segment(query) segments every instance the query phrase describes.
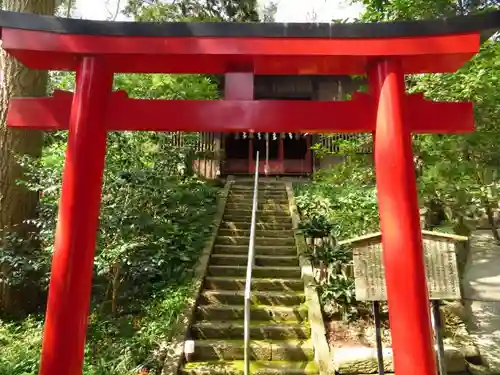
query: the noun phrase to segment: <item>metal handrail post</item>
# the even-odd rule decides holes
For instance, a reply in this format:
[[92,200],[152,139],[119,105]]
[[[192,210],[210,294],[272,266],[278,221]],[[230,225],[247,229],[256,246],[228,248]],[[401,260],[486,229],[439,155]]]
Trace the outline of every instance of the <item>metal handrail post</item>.
[[250,375],[250,316],[251,294],[252,271],[253,269],[255,254],[255,247],[254,245],[255,241],[256,219],[258,200],[258,190],[259,168],[259,153],[257,150],[256,157],[256,166],[254,183],[252,212],[248,256],[246,279],[244,298],[244,375]]

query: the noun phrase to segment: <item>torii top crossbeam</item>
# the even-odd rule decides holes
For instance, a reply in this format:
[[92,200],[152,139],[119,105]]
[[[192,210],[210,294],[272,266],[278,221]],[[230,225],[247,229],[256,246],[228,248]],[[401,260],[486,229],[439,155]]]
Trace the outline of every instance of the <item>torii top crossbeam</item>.
[[113,72],[186,73],[200,73],[221,74],[233,71],[250,71],[255,74],[270,75],[317,74],[329,75],[346,74],[366,74],[367,60],[373,57],[399,56],[404,73],[443,72],[453,72],[479,50],[479,31],[494,28],[499,24],[500,12],[468,17],[458,17],[444,20],[354,24],[282,23],[165,23],[92,21],[38,16],[32,14],[0,12],[0,23],[2,34],[3,48],[29,68],[51,70],[76,70],[78,61],[75,57],[89,55],[105,55]]
[[[40,370],[41,375],[81,375],[105,154],[107,132],[116,130],[199,131],[263,131],[286,132],[314,131],[373,132],[375,136],[374,150],[383,254],[394,356],[395,372],[400,375],[436,375],[432,340],[411,142],[411,132],[461,132],[473,130],[473,109],[471,103],[434,103],[404,93],[404,73],[453,72],[480,50],[480,31],[500,28],[500,12],[444,20],[369,24],[279,24],[185,23],[141,23],[85,21],[6,12],[0,12],[2,47],[29,68],[78,71],[75,93],[58,93],[52,98],[11,100],[7,121],[10,126],[45,129],[69,129],[68,142],[48,300]],[[130,99],[121,93],[112,93],[113,76],[115,72],[156,73],[197,73],[226,74],[225,101],[167,101]],[[367,74],[371,94],[358,94],[347,102],[253,101],[253,74],[270,75],[330,75]]]

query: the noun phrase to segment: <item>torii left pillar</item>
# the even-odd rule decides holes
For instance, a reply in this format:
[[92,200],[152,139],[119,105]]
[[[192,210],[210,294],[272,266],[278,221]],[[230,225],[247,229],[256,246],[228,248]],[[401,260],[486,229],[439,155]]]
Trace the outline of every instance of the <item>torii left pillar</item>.
[[39,375],[72,375],[81,374],[90,300],[95,247],[101,196],[101,189],[105,157],[107,133],[104,118],[112,87],[113,72],[107,69],[105,61],[95,57],[83,57],[77,72],[76,87],[71,109],[68,140],[61,193],[58,222],[56,230],[55,249],[52,262],[52,269]]

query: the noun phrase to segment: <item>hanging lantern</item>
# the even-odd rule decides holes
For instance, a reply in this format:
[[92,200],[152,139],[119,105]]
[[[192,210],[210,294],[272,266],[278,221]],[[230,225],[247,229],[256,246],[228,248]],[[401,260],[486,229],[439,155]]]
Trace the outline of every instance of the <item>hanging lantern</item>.
[[272,133],[272,138],[275,142],[277,139],[277,133]]
[[290,139],[293,139],[293,133],[288,133]]
[[244,132],[241,134],[243,135],[243,139],[247,139],[247,134],[248,133]]

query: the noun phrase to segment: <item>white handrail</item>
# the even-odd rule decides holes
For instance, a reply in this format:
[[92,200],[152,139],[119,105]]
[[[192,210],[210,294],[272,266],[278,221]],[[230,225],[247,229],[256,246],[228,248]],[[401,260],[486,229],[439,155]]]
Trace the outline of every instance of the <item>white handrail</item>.
[[252,273],[255,256],[255,244],[256,217],[258,202],[258,190],[259,168],[259,153],[257,150],[256,157],[256,162],[253,195],[253,199],[251,223],[249,242],[248,259],[247,265],[246,280],[244,298],[244,375],[250,375],[250,316],[251,294]]

